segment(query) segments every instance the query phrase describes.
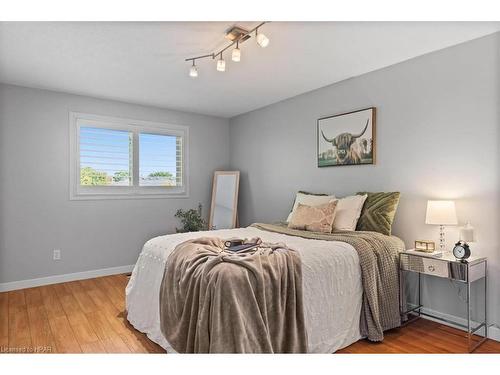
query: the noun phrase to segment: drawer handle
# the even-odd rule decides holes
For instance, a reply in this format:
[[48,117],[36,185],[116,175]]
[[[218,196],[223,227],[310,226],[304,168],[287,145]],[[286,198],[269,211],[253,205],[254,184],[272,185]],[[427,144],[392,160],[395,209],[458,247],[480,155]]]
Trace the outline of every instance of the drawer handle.
[[435,271],[435,267],[431,265],[430,265],[427,267],[430,272],[434,272]]

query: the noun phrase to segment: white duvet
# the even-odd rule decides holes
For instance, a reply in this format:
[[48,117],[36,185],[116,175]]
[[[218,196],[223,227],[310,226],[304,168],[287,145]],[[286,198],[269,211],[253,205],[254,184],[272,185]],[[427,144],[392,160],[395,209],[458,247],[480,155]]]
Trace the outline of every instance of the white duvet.
[[362,299],[362,287],[360,266],[357,253],[351,245],[342,242],[307,239],[264,231],[256,228],[249,227],[236,229],[166,235],[151,239],[144,246],[126,289],[126,301],[128,313],[128,319],[133,326],[169,352],[175,352],[163,336],[160,329],[159,308],[159,291],[167,258],[176,245],[186,240],[204,236],[227,238],[245,238],[260,237],[264,242],[283,243],[299,252],[302,260],[303,294],[305,321],[308,339],[308,353],[332,353],[360,339],[359,325]]

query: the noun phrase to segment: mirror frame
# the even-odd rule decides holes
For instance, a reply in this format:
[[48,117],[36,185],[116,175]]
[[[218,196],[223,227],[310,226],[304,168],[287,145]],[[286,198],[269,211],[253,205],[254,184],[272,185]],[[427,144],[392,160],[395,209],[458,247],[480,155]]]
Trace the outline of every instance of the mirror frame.
[[213,230],[213,218],[215,205],[216,191],[218,176],[223,175],[232,175],[236,176],[236,180],[234,202],[234,209],[232,221],[232,229],[236,227],[237,223],[237,211],[238,205],[239,185],[240,171],[215,171],[214,174],[212,188],[212,193],[211,206],[209,220],[209,230]]

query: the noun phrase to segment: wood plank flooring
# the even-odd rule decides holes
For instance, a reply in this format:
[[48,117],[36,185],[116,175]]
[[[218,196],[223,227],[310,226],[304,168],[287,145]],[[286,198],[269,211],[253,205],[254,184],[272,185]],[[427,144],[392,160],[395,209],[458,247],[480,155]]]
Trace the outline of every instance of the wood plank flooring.
[[[0,353],[13,352],[34,353],[164,353],[163,349],[151,341],[143,334],[135,330],[127,321],[125,315],[125,296],[124,289],[129,279],[123,274],[0,293]],[[421,319],[402,328],[386,332],[384,341],[378,344],[363,340],[339,351],[338,353],[467,353],[467,342],[463,332],[428,320]],[[480,353],[500,353],[500,342],[488,340],[476,351]]]
[[[424,319],[419,319],[401,328],[391,330],[384,333],[384,341],[379,343],[371,342],[367,340],[361,340],[337,352],[338,353],[356,353],[373,354],[392,353],[435,354],[468,353],[468,342],[465,336],[465,332],[436,322]],[[500,353],[500,342],[488,339],[478,348],[473,353]]]
[[0,352],[73,353],[164,353],[163,349],[151,341],[143,334],[135,330],[125,318],[125,295],[124,290],[129,278],[123,274],[98,278],[51,285],[8,292],[0,293]]

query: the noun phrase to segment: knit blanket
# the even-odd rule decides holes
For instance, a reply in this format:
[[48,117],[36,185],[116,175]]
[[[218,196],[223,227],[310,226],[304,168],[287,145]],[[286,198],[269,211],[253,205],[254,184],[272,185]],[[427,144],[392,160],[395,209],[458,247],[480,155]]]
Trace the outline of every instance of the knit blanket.
[[297,236],[310,239],[332,241],[340,241],[352,245],[358,254],[360,262],[363,290],[363,301],[360,322],[360,330],[362,335],[373,341],[382,341],[384,337],[383,331],[401,326],[399,303],[399,285],[398,262],[399,252],[404,251],[405,247],[403,241],[397,237],[384,235],[376,232],[366,231],[323,233],[289,229],[284,223],[278,224],[272,224],[254,223],[251,227],[292,236]]

